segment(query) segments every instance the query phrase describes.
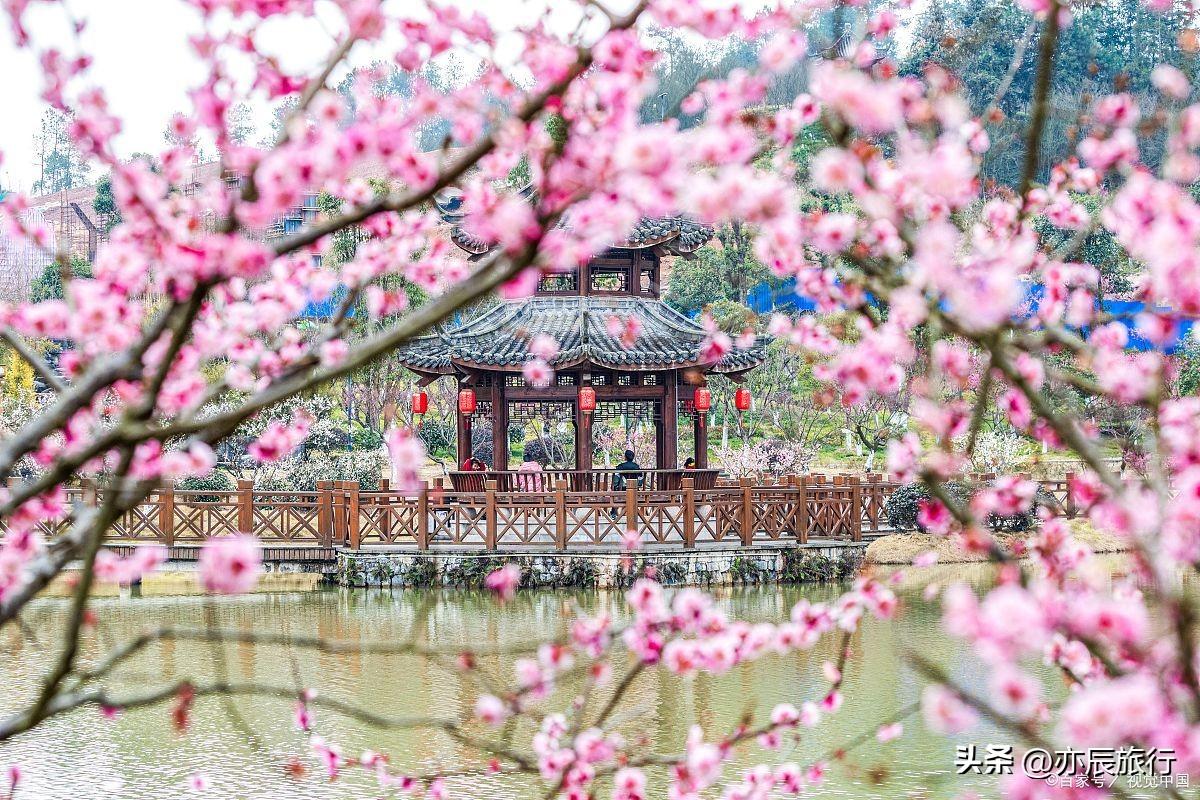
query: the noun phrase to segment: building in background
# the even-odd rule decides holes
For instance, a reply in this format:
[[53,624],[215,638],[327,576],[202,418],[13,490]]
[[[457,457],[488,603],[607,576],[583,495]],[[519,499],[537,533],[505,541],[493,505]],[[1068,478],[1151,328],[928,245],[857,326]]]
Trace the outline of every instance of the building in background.
[[[17,303],[28,299],[30,286],[51,261],[50,254],[26,239],[12,236],[8,231],[0,228],[0,303]],[[44,210],[40,208],[33,208],[26,212],[27,222],[34,226],[47,224]]]

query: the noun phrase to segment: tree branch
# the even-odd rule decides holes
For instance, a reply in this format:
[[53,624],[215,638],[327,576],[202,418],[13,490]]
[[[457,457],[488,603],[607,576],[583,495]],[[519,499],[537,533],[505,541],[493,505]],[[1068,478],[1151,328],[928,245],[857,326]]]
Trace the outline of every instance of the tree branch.
[[1018,194],[1024,204],[1036,174],[1038,165],[1045,124],[1049,106],[1048,99],[1054,71],[1054,58],[1060,30],[1059,18],[1060,8],[1060,0],[1050,0],[1039,45],[1039,61],[1033,101],[1033,110],[1026,138],[1026,147],[1024,163]]

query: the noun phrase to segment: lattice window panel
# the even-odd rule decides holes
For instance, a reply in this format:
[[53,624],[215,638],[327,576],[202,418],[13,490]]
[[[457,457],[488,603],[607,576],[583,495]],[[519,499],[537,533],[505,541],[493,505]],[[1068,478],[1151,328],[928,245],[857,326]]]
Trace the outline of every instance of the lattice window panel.
[[574,420],[574,404],[569,401],[543,401],[539,402],[525,401],[518,401],[509,403],[509,423],[539,422],[544,421],[549,423],[570,422]]

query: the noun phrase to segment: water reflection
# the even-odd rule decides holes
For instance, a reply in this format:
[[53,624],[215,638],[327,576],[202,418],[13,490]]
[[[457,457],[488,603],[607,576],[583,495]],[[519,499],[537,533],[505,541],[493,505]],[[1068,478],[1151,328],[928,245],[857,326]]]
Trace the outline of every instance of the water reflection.
[[[112,721],[90,708],[54,720],[0,749],[0,763],[22,763],[26,774],[20,797],[71,798],[114,796],[142,800],[179,797],[191,772],[203,771],[213,783],[210,796],[291,799],[378,797],[373,779],[352,769],[331,785],[309,757],[303,735],[293,727],[291,703],[264,699],[238,700],[238,707],[253,736],[237,733],[217,701],[201,699],[186,737],[173,732],[167,707],[129,712]],[[213,601],[197,598],[127,598],[96,601],[101,624],[86,642],[85,657],[94,659],[104,648],[156,625],[203,626],[209,613],[220,627],[363,641],[396,641],[406,638],[419,614],[427,610],[430,641],[465,648],[526,641],[558,632],[577,607],[622,615],[619,594],[522,593],[505,608],[478,594],[332,590],[306,594],[268,595]],[[328,695],[386,714],[465,714],[476,691],[455,674],[421,659],[385,654],[331,654],[296,648],[234,644],[221,647],[169,640],[152,646],[126,664],[115,683],[129,691],[181,677],[210,680],[224,668],[232,679],[292,687],[294,677]],[[808,653],[768,658],[721,676],[681,681],[656,670],[643,675],[629,693],[623,727],[631,741],[649,735],[662,752],[679,750],[692,723],[714,734],[731,729],[746,712],[762,713],[778,703],[816,699],[822,691],[821,663],[836,656],[832,638]],[[785,757],[803,763],[833,751],[918,700],[922,682],[898,657],[902,646],[917,648],[969,687],[979,685],[978,663],[939,630],[933,610],[911,596],[899,624],[866,623],[852,641],[843,710],[809,734]],[[905,737],[883,745],[872,740],[832,767],[824,797],[889,798],[904,796],[951,797],[969,786],[953,774],[954,744],[1008,742],[1007,736],[985,727],[957,743],[928,734],[916,717],[907,720]],[[483,764],[481,760],[439,734],[415,731],[379,731],[317,710],[316,730],[354,756],[367,747],[388,753],[395,765],[415,771]],[[33,692],[50,656],[11,629],[0,637],[8,656],[0,666],[0,711],[12,710]],[[800,596],[826,600],[837,592],[833,587],[727,589],[718,597],[733,615],[750,620],[781,620]],[[46,600],[32,608],[26,620],[34,631],[57,631],[66,603]],[[502,776],[488,783],[490,798],[541,797],[525,777]],[[310,767],[302,778],[290,777],[286,766],[297,755]],[[471,777],[450,782],[457,795],[478,794]],[[480,660],[485,672],[509,667],[497,657]],[[744,764],[761,755],[753,746],[740,756]]]

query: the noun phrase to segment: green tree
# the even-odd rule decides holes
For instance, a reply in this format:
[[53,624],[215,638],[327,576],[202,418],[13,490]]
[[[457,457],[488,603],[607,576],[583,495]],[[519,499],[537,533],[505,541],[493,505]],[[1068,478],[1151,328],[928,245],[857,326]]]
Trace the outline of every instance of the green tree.
[[[999,115],[988,123],[993,145],[984,161],[982,175],[1011,186],[1019,181],[1037,70],[1037,42],[1040,26],[1010,0],[941,0],[928,4],[912,26],[913,40],[901,62],[901,72],[918,75],[929,63],[943,65],[962,80],[973,113],[980,114],[994,106]],[[1071,4],[1072,24],[1059,34],[1051,93],[1051,112],[1044,131],[1038,179],[1046,179],[1050,166],[1066,156],[1078,134],[1077,127],[1088,98],[1116,90],[1130,91],[1140,100],[1150,101],[1152,69],[1175,53],[1177,59],[1192,59],[1176,46],[1177,37],[1187,26],[1187,15],[1177,7],[1166,13],[1153,12],[1138,0],[1103,0],[1099,2]],[[1156,167],[1162,150],[1162,134],[1142,130],[1142,156],[1151,167]]]
[[110,231],[122,222],[122,218],[114,197],[112,187],[111,175],[106,175],[96,183],[96,194],[93,200],[93,209],[103,222],[105,231]]
[[685,314],[699,311],[725,297],[720,284],[720,273],[716,259],[699,257],[692,260],[679,259],[671,266],[665,299],[668,305]]
[[751,232],[739,221],[717,229],[714,244],[699,249],[694,260],[677,260],[672,266],[667,282],[666,303],[684,313],[698,312],[721,299],[745,305],[748,291],[764,281],[776,287],[779,282],[775,275],[753,256]]
[[1176,353],[1176,358],[1178,369],[1175,384],[1176,393],[1180,396],[1194,396],[1200,393],[1200,348],[1194,332],[1190,332],[1187,336],[1183,338]]
[[[1087,234],[1075,253],[1067,256],[1069,260],[1082,262],[1095,266],[1101,273],[1101,297],[1129,293],[1133,288],[1131,277],[1138,269],[1108,229],[1099,227]],[[1064,247],[1072,247],[1076,231],[1057,228],[1044,217],[1038,217],[1035,221],[1035,228],[1049,251],[1055,252]],[[1092,215],[1099,213],[1101,201],[1098,196],[1076,196]]]
[[[52,262],[46,266],[31,285],[31,301],[40,302],[50,299],[63,299],[65,295],[62,277],[62,271],[58,263]],[[93,274],[91,266],[87,261],[79,257],[72,257],[69,264],[70,275],[76,278],[92,278]]]
[[36,194],[47,194],[84,185],[87,181],[88,168],[69,134],[70,118],[56,110],[47,110],[43,116],[38,133],[34,137],[35,154],[39,175],[32,188]]

